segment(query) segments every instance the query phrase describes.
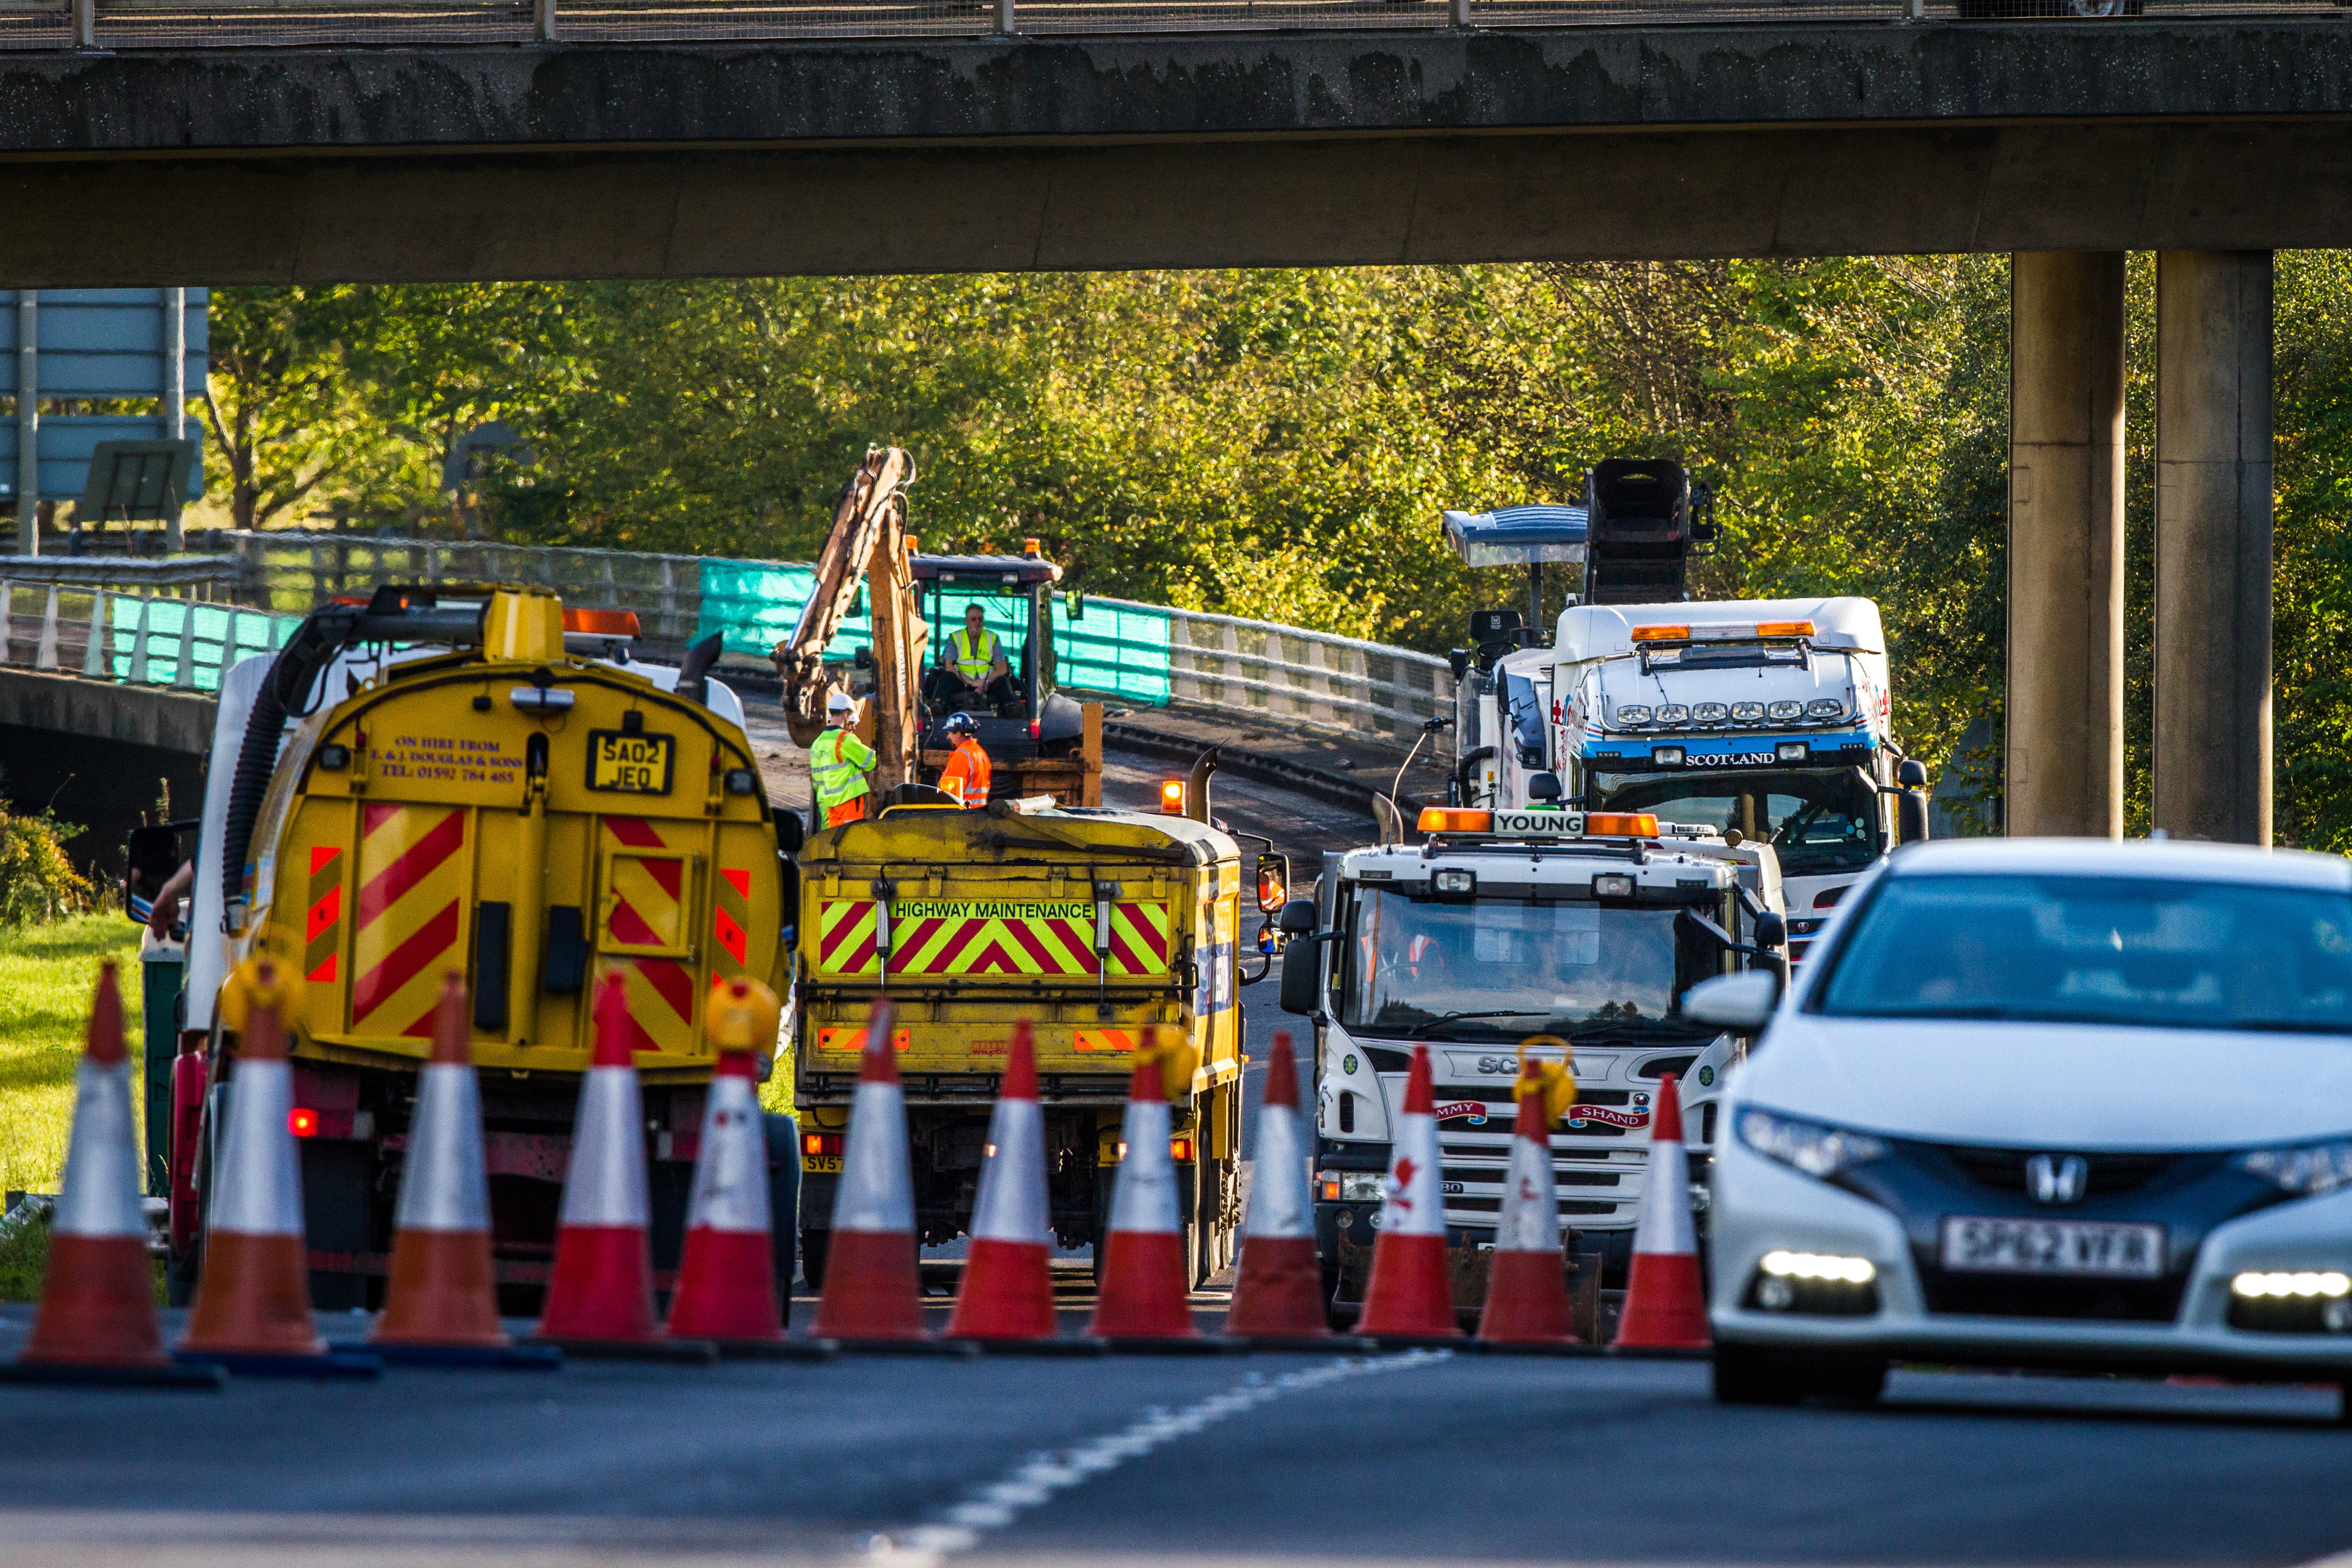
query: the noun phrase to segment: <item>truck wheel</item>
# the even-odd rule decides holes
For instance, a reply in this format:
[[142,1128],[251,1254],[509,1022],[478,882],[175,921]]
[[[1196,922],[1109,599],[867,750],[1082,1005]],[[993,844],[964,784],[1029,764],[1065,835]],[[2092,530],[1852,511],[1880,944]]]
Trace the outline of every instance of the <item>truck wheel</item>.
[[803,1227],[799,1234],[800,1271],[812,1290],[822,1290],[830,1230]]

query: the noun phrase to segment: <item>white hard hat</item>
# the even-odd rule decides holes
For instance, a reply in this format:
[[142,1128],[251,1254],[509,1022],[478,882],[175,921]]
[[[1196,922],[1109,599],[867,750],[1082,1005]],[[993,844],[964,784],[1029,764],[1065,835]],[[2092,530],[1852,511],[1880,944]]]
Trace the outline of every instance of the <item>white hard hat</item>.
[[856,701],[846,693],[836,689],[831,693],[827,705],[828,713],[855,712],[857,707]]

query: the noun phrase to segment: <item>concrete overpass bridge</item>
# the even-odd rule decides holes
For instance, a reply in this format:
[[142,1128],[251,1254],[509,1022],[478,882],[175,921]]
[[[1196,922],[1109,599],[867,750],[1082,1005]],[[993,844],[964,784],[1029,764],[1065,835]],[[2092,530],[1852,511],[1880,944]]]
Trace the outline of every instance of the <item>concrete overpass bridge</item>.
[[2158,252],[2156,824],[2177,834],[2263,841],[2270,834],[2271,251],[2352,244],[2352,33],[2333,9],[1999,24],[1823,0],[1763,26],[1733,5],[1618,8],[1627,26],[1542,26],[1589,15],[1539,3],[1118,6],[979,9],[715,5],[688,13],[615,5],[163,13],[67,0],[52,46],[0,53],[0,198],[15,219],[0,286],[1108,268],[1977,251],[2015,256],[2009,815],[2011,832],[2119,832],[2122,806],[2124,252]]

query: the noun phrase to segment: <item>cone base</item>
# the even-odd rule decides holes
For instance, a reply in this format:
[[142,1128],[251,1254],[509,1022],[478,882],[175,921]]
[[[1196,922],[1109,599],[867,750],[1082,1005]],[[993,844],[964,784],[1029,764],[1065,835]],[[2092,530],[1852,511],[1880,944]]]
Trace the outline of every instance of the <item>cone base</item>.
[[52,1237],[40,1305],[20,1362],[29,1365],[132,1368],[168,1367],[153,1301],[152,1267],[143,1237],[89,1237],[60,1233]]
[[734,1342],[769,1342],[783,1340],[782,1317],[775,1288],[773,1256],[769,1234],[764,1231],[721,1231],[706,1226],[690,1231],[686,1238],[667,1332],[677,1336]]
[[1183,1237],[1171,1232],[1110,1232],[1106,1242],[1107,1252],[1097,1309],[1087,1333],[1113,1342],[1200,1338],[1190,1307]]
[[1622,1349],[1706,1349],[1712,1342],[1697,1259],[1693,1254],[1636,1254],[1633,1259],[1615,1346]]
[[511,1342],[499,1318],[489,1237],[485,1231],[435,1231],[410,1229],[397,1233],[391,1264],[384,1310],[369,1340],[372,1345],[446,1349],[499,1350]]
[[326,1357],[327,1346],[317,1331],[307,1291],[307,1261],[303,1238],[297,1235],[260,1235],[215,1231],[207,1235],[194,1303],[177,1351],[206,1355],[260,1357]]
[[542,1319],[533,1337],[541,1342],[593,1341],[624,1342],[651,1341],[657,1332],[652,1300],[650,1254],[646,1232],[634,1226],[572,1226],[559,1232],[554,1263]]
[[1571,1318],[1566,1292],[1563,1258],[1557,1253],[1498,1250],[1492,1254],[1486,1300],[1476,1338],[1485,1342],[1536,1345],[1580,1343],[1570,1328]]
[[1057,1332],[1058,1323],[1054,1306],[1046,1245],[981,1237],[971,1244],[956,1301],[946,1332],[950,1338],[1002,1341],[1050,1339]]
[[825,1261],[822,1296],[813,1335],[844,1342],[919,1341],[929,1338],[922,1312],[916,1238],[909,1233],[835,1230],[832,1233]]
[[1310,1237],[1245,1237],[1241,1264],[1224,1331],[1227,1336],[1300,1340],[1329,1337],[1328,1314],[1315,1240]]
[[1461,1339],[1452,1300],[1450,1274],[1444,1237],[1435,1235],[1412,1235],[1385,1231],[1379,1234],[1363,1309],[1354,1331],[1366,1338]]

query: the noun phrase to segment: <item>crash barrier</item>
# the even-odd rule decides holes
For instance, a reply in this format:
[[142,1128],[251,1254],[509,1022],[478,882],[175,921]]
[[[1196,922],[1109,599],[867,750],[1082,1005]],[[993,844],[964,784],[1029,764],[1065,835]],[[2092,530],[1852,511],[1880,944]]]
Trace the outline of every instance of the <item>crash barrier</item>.
[[64,673],[121,683],[204,692],[217,691],[223,668],[242,658],[282,647],[302,617],[247,609],[184,594],[177,598],[117,592],[106,586],[54,583],[30,586],[0,578],[0,665]]
[[[2045,0],[1198,0],[1139,4],[1111,0],[1042,5],[1021,0],[911,0],[884,7],[847,5],[835,0],[706,0],[693,6],[656,6],[640,0],[380,0],[363,6],[305,4],[300,0],[205,0],[188,5],[152,0],[15,0],[0,12],[0,47],[129,49],[296,44],[422,42],[488,44],[646,42],[803,37],[1076,36],[1272,29],[1376,29],[1387,32],[1474,27],[1527,28],[1648,22],[1915,21],[1934,18],[2125,14],[2122,0],[2059,12]],[[2326,0],[2267,0],[2262,12],[2324,12]],[[2211,9],[2185,0],[2146,0],[2147,11]]]
[[[1454,679],[1445,660],[1411,650],[1276,624],[1071,591],[1052,597],[1055,682],[1132,706],[1198,705],[1249,721],[1412,743],[1426,721],[1453,712]],[[637,612],[647,658],[675,658],[690,642],[717,633],[730,655],[759,660],[794,630],[813,588],[814,568],[806,563],[325,533],[241,532],[231,535],[248,601],[287,615],[386,582],[526,581],[554,587],[568,604]],[[836,632],[828,656],[852,659],[871,645],[870,619],[862,602]],[[976,602],[1002,635],[1014,629],[1013,605],[987,593],[959,602],[949,589],[950,617]],[[1451,736],[1439,734],[1433,749],[1450,757]]]

